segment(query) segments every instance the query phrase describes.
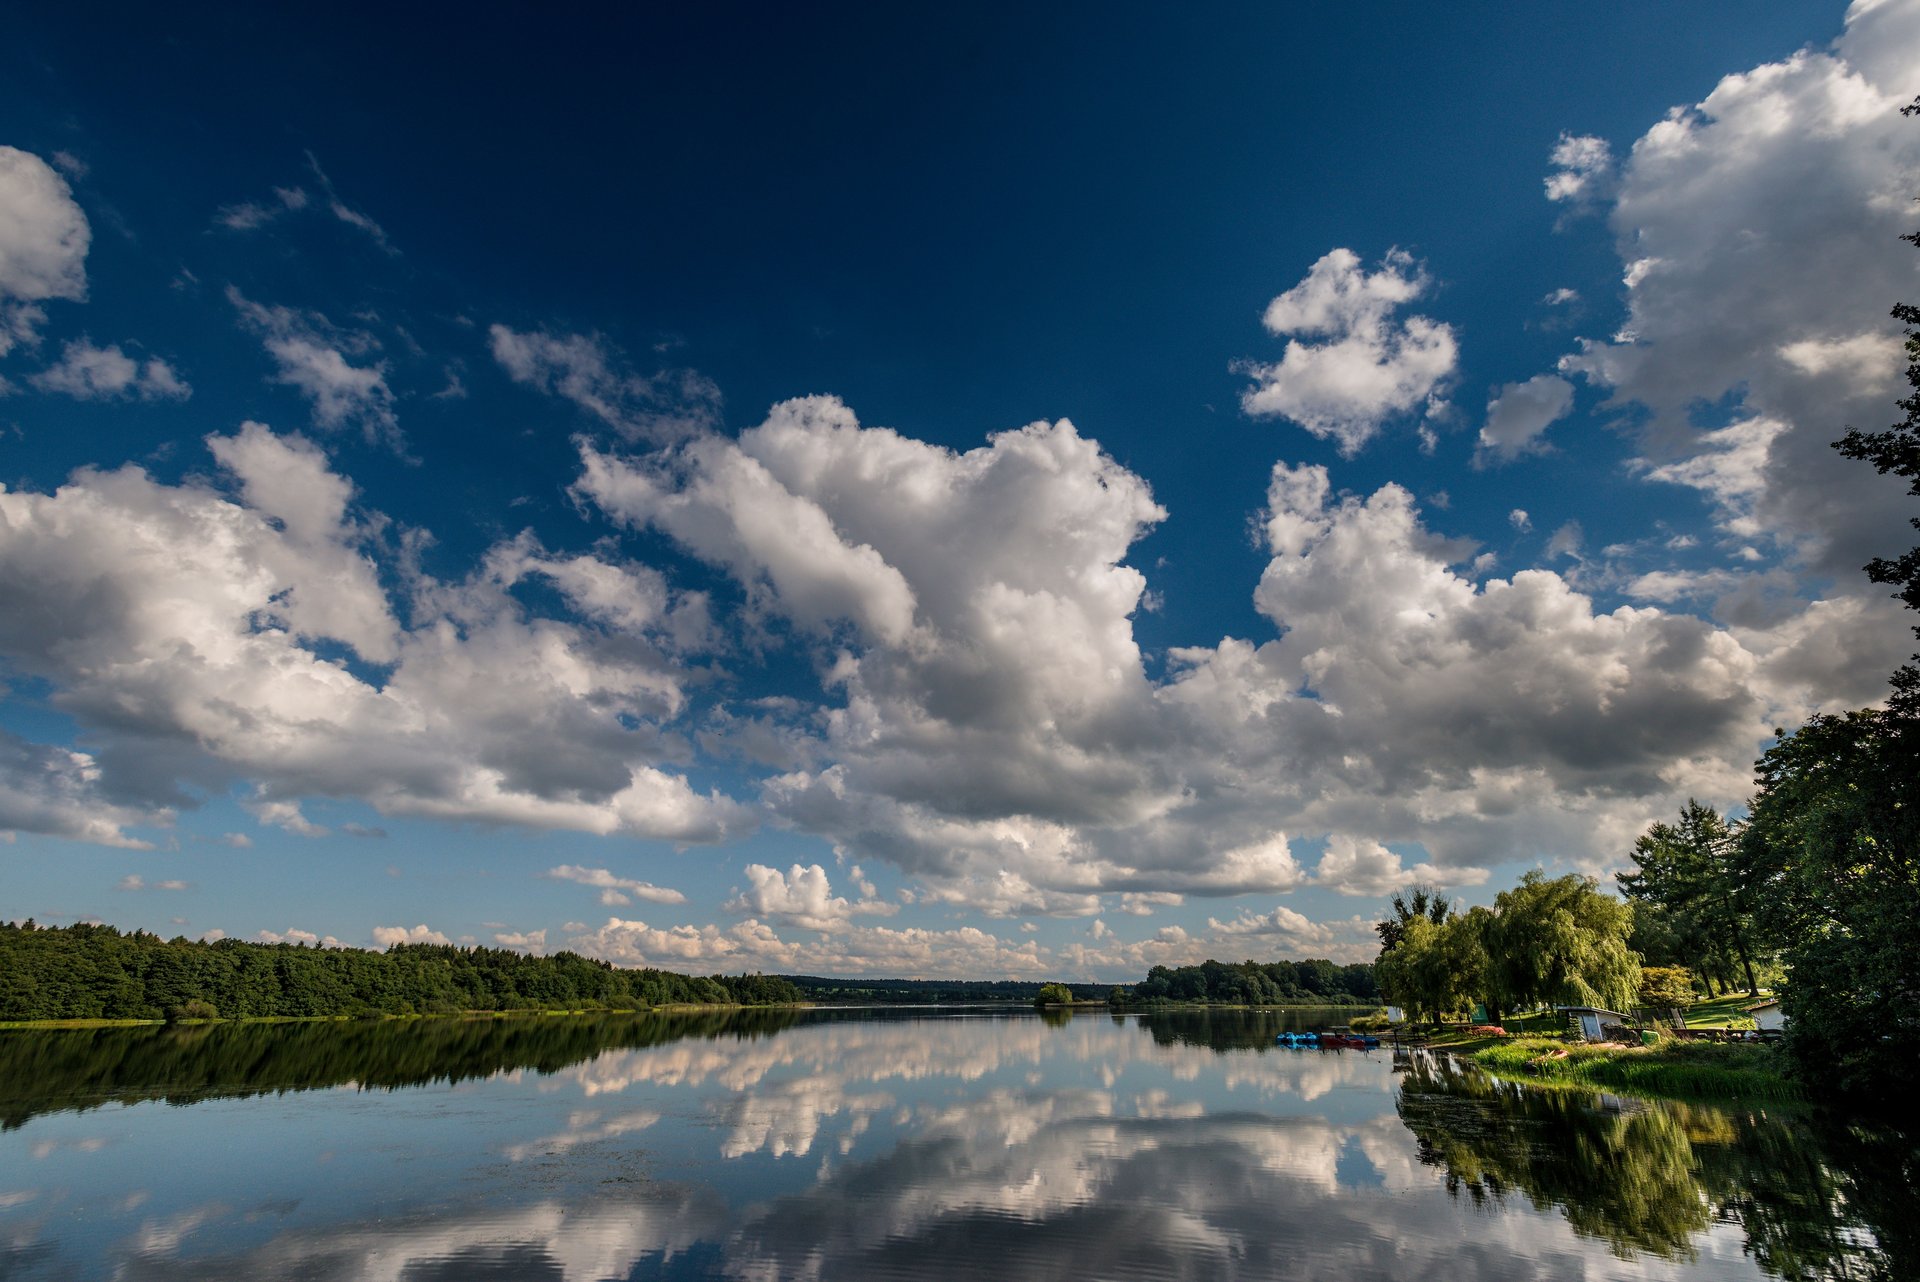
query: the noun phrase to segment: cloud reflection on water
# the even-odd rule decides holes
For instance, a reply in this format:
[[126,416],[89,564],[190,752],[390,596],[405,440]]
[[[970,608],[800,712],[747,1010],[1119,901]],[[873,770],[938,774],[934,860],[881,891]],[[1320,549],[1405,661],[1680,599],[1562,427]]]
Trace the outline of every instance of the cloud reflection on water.
[[[1033,1018],[821,1018],[764,1038],[703,1037],[604,1052],[545,1075],[468,1083],[457,1098],[518,1125],[518,1139],[490,1144],[491,1162],[461,1152],[462,1190],[394,1184],[349,1191],[351,1213],[330,1224],[236,1213],[234,1195],[153,1214],[109,1251],[110,1271],[125,1279],[296,1277],[324,1282],[354,1279],[720,1277],[762,1280],[989,1276],[1000,1282],[1063,1277],[1397,1279],[1433,1274],[1457,1282],[1576,1278],[1897,1277],[1827,1205],[1840,1200],[1809,1136],[1754,1115],[1640,1106],[1597,1108],[1577,1097],[1515,1096],[1427,1061],[1391,1071],[1387,1054],[1277,1051],[1259,1021],[1183,1017],[1122,1022],[1095,1015],[1055,1028]],[[31,1277],[79,1243],[53,1241],[46,1221],[7,1238],[15,1272]],[[336,1116],[340,1148],[366,1144],[397,1096]],[[366,1097],[324,1091],[308,1097],[321,1112]]]

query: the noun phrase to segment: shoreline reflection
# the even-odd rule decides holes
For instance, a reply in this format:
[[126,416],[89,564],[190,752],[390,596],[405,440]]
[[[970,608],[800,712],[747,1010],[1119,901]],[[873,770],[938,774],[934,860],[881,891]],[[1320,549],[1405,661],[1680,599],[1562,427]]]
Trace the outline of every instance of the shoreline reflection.
[[[15,1277],[413,1279],[804,1278],[1290,1278],[1393,1282],[1431,1272],[1455,1282],[1502,1282],[1535,1277],[1893,1279],[1912,1276],[1913,1147],[1802,1116],[1525,1089],[1433,1057],[1276,1049],[1285,1011],[1174,1011],[1047,1021],[1030,1013],[753,1011],[572,1019],[97,1031],[0,1042],[0,1275]],[[88,1146],[110,1118],[114,1147]]]

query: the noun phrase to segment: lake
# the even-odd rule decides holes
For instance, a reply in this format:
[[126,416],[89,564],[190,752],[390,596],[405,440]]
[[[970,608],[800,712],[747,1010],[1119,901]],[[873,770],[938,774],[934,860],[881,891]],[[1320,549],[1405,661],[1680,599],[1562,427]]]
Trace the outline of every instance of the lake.
[[1276,1048],[1277,1030],[1318,1022],[1313,1012],[1193,1011],[1143,1015],[914,1008],[0,1032],[0,1279],[594,1279],[1161,1278],[1413,1279],[1908,1278],[1918,1277],[1915,1146],[1908,1138],[1791,1109],[1658,1103],[1504,1085],[1433,1056]]

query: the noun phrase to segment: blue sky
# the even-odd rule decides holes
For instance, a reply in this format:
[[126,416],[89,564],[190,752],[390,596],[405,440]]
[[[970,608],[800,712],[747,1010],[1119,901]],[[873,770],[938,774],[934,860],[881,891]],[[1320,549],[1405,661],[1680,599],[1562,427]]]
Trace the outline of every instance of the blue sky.
[[447,26],[417,14],[126,12],[110,23],[28,14],[0,58],[0,679],[0,914],[248,937],[494,942],[686,969],[1119,978],[1207,956],[1371,956],[1369,922],[1393,888],[1426,880],[1482,900],[1532,864],[1602,873],[1688,796],[1737,805],[1771,727],[1877,698],[1911,638],[1857,566],[1910,540],[1900,488],[1830,454],[1843,428],[1891,420],[1902,361],[1888,306],[1913,296],[1920,129],[1897,113],[1920,89],[1920,5],[1336,12],[625,10],[554,24],[504,9]]

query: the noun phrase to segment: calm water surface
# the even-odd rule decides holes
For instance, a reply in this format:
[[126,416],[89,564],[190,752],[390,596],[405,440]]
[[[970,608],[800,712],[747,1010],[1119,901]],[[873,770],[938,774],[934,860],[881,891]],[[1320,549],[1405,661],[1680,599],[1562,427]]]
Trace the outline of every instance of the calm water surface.
[[824,1012],[0,1033],[0,1278],[601,1279],[654,1278],[1268,1278],[1313,1279],[1918,1278],[1919,1169],[1911,1142],[1872,1128],[1756,1109],[1632,1103],[1599,1095],[1519,1090],[1423,1057],[1275,1048],[1272,1034],[1301,1016],[1258,1012],[1046,1019],[1026,1012]]

